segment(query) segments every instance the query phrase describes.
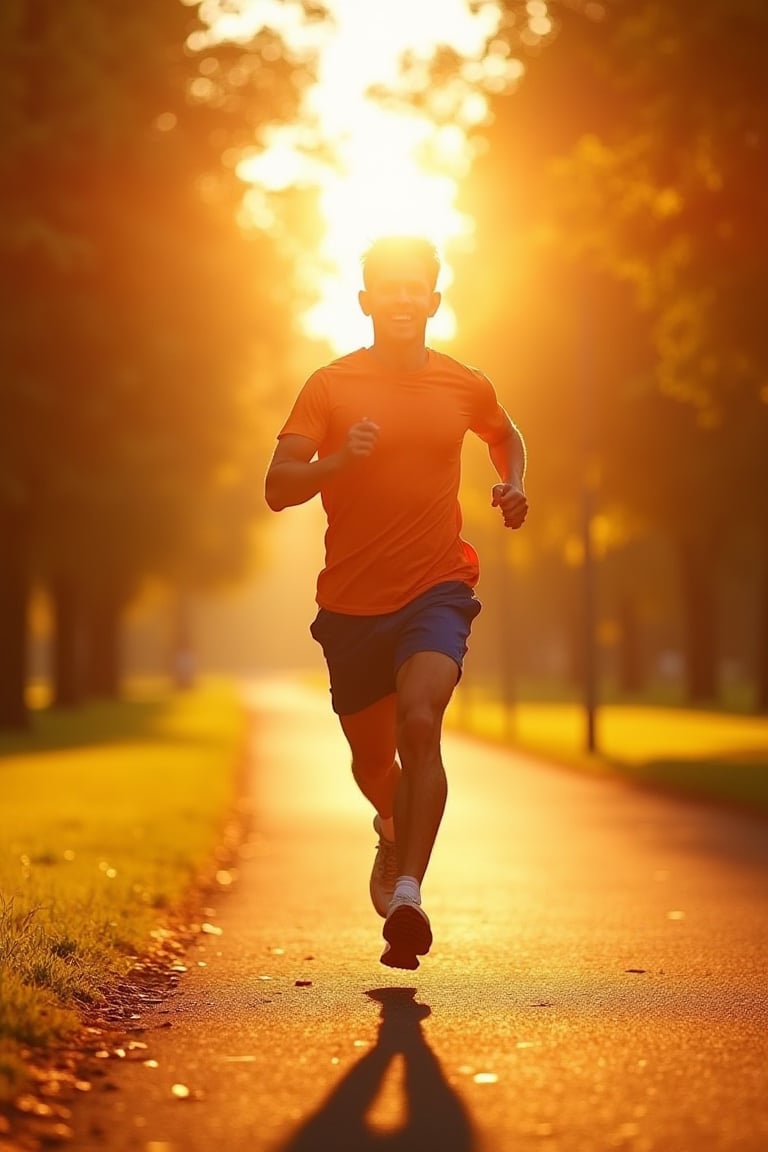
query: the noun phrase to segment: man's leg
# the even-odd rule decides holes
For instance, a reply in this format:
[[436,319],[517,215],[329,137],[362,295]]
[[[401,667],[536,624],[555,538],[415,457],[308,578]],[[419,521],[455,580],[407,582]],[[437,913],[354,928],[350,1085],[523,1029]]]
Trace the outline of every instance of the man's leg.
[[340,721],[352,751],[352,771],[359,788],[377,810],[374,825],[379,840],[369,882],[370,896],[375,909],[382,918],[386,917],[398,874],[393,813],[395,796],[400,776],[400,767],[395,757],[395,736],[396,696],[392,693],[366,708],[352,714],[340,716]]
[[366,708],[352,714],[338,717],[351,750],[353,776],[359,788],[384,820],[389,820],[393,814],[394,799],[400,775],[400,767],[395,759],[396,745],[396,695],[390,694]]
[[457,682],[460,669],[452,658],[440,652],[419,652],[404,662],[397,674],[397,743],[402,769],[395,805],[395,825],[397,837],[398,865],[400,875],[415,877],[420,884],[424,877],[444,811],[447,794],[447,782],[441,755],[441,737],[443,716]]
[[386,946],[380,961],[390,967],[414,969],[419,965],[418,956],[427,954],[433,941],[429,919],[421,906],[420,884],[426,871],[445,807],[448,788],[440,748],[443,715],[458,679],[458,665],[451,657],[439,652],[427,651],[414,654],[401,665],[397,677],[397,742],[402,768],[395,804],[398,877],[383,929]]

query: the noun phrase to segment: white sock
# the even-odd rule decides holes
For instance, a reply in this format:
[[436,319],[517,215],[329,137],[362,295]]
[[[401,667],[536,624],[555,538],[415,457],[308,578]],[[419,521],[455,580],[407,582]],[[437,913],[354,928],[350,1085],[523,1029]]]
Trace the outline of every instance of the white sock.
[[393,895],[393,899],[400,897],[405,897],[421,905],[421,895],[419,882],[415,877],[409,876],[400,876],[397,880]]
[[383,837],[391,842],[395,841],[394,819],[392,816],[388,818],[383,818],[379,813],[379,826]]

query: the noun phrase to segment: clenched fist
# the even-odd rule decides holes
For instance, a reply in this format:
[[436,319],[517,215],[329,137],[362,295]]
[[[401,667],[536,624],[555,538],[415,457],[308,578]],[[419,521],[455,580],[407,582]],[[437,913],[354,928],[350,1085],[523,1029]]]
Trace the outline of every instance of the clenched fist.
[[517,528],[521,527],[527,515],[528,505],[525,494],[516,484],[508,483],[498,483],[492,487],[492,507],[500,507],[504,520],[505,527]]
[[348,460],[359,460],[369,457],[375,449],[379,436],[379,426],[365,416],[363,419],[349,428],[343,451]]

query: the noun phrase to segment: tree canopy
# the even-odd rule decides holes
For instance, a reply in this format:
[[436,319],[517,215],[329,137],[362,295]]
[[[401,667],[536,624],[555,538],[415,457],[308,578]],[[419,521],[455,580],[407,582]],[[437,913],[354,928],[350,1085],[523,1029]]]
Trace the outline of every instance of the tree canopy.
[[[601,513],[613,519],[616,540],[660,532],[679,553],[683,610],[697,613],[686,625],[688,636],[710,634],[710,652],[693,656],[711,666],[694,691],[709,699],[714,689],[716,592],[692,593],[690,579],[716,578],[730,556],[741,565],[750,539],[753,566],[765,563],[768,479],[768,352],[762,312],[768,289],[763,253],[768,225],[760,204],[766,171],[768,76],[764,64],[768,9],[756,0],[725,6],[714,0],[669,5],[657,0],[607,1],[603,4],[549,4],[555,28],[514,93],[493,99],[493,122],[482,130],[487,144],[466,195],[467,208],[478,221],[478,248],[458,274],[470,283],[456,310],[468,319],[463,339],[487,346],[489,369],[532,444],[529,484],[535,509],[528,536],[540,547],[561,547],[578,523],[578,495],[589,477],[599,476]],[[765,620],[766,605],[754,609]]]
[[[0,161],[0,291],[14,305],[0,316],[0,542],[18,571],[0,591],[0,636],[22,609],[17,598],[33,577],[76,583],[92,599],[103,586],[119,606],[148,572],[194,581],[233,576],[243,570],[258,486],[259,405],[279,368],[291,345],[291,317],[284,304],[291,265],[267,234],[242,225],[243,184],[235,169],[244,149],[258,148],[266,125],[293,113],[309,70],[267,27],[247,43],[213,39],[196,6],[140,0],[128,5],[78,0],[64,6],[49,0],[10,0],[1,13],[0,125],[5,144]],[[4,693],[7,714],[19,715],[19,654]]]

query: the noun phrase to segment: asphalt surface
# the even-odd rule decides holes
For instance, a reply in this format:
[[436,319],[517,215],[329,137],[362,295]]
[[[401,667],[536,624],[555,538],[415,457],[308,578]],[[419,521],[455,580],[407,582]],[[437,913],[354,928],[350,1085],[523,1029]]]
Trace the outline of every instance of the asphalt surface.
[[204,911],[211,928],[193,943],[176,991],[141,1019],[147,1050],[109,1063],[110,1091],[93,1090],[75,1108],[73,1147],[84,1152],[247,1152],[738,1152],[766,1152],[768,1140],[768,822],[557,769],[495,747],[449,734],[443,745],[450,786],[448,808],[422,894],[435,934],[433,950],[415,973],[380,966],[381,922],[369,904],[367,886],[375,842],[369,810],[352,785],[345,745],[324,692],[266,679],[247,689],[254,720],[250,774],[254,832],[243,850],[235,882]]

